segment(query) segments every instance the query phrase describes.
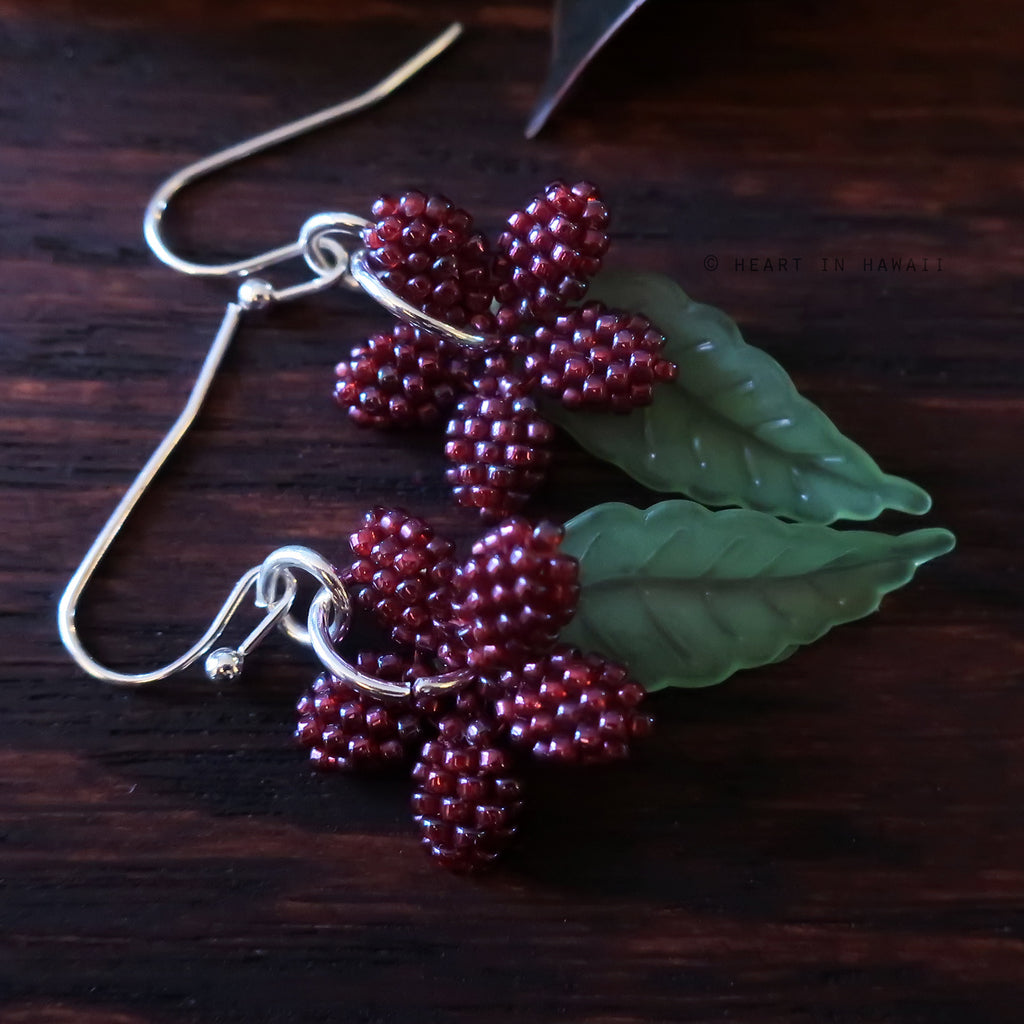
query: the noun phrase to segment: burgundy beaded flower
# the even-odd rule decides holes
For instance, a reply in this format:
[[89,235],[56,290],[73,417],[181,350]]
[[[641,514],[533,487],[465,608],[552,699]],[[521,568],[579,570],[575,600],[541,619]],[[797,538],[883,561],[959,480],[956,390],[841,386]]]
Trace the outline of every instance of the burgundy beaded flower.
[[437,535],[426,522],[401,510],[376,507],[366,514],[360,527],[348,539],[355,558],[346,575],[347,580],[361,586],[357,599],[363,607],[373,611],[378,621],[391,629],[393,638],[400,643],[426,650],[435,650],[439,642],[437,618],[446,614],[449,606],[447,591],[456,569],[451,542]]
[[506,692],[514,692],[514,698],[499,701],[499,710],[510,728],[510,739],[514,744],[528,747],[537,758],[571,763],[592,763],[618,760],[628,756],[630,740],[648,734],[652,720],[637,709],[645,694],[644,688],[629,677],[626,669],[595,654],[583,655],[573,648],[561,647],[544,659],[527,663],[520,670],[506,671],[500,680]]
[[522,803],[521,787],[513,772],[512,747],[524,748],[542,760],[594,763],[625,757],[631,740],[644,734],[651,721],[636,708],[645,692],[617,665],[557,644],[558,633],[571,618],[579,595],[576,560],[561,553],[562,527],[512,518],[480,537],[464,565],[455,565],[452,544],[419,519],[401,510],[377,507],[368,512],[349,540],[355,558],[345,580],[361,587],[356,604],[390,626],[398,643],[419,648],[415,653],[359,654],[357,671],[380,680],[412,683],[454,668],[471,670],[454,692],[427,694],[413,687],[408,698],[385,702],[332,675],[321,675],[299,702],[297,737],[318,767],[346,770],[379,768],[401,762],[415,745],[423,745],[413,771],[413,812],[426,848],[437,862],[457,871],[472,871],[492,863],[514,836]]
[[500,305],[515,309],[521,318],[547,321],[584,296],[590,278],[598,272],[609,243],[606,231],[608,214],[595,186],[585,181],[571,187],[557,180],[507,220],[507,229],[499,236],[495,275],[499,283],[497,294]]
[[457,503],[494,522],[520,511],[547,472],[553,430],[530,395],[538,388],[559,399],[566,408],[624,412],[651,403],[655,383],[674,379],[678,367],[662,355],[665,339],[643,314],[607,309],[596,302],[578,307],[608,248],[607,211],[595,186],[585,181],[572,186],[557,180],[509,218],[492,255],[482,235],[472,233],[471,216],[445,198],[411,190],[400,196],[381,196],[373,205],[374,224],[364,232],[369,261],[382,283],[403,299],[455,327],[466,327],[488,340],[464,345],[454,337],[435,337],[408,324],[374,336],[337,366],[336,400],[358,424],[378,426],[426,424],[454,405],[447,427],[447,477]]

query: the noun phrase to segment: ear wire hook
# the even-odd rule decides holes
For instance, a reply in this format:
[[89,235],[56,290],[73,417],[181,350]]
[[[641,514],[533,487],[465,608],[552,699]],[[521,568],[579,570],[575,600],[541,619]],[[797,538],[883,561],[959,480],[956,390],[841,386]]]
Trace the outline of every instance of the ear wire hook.
[[247,259],[221,264],[201,264],[179,257],[167,245],[162,235],[163,218],[172,199],[191,183],[254,155],[371,107],[385,99],[443,52],[462,34],[463,26],[456,21],[431,42],[370,89],[354,97],[231,146],[195,162],[173,174],[156,190],[147,207],[144,219],[144,237],[153,252],[164,264],[186,275],[214,277],[244,276],[267,267],[307,253],[305,238]]
[[[184,408],[104,524],[61,596],[57,615],[60,638],[74,661],[87,673],[103,681],[125,685],[141,685],[165,679],[208,654],[207,674],[224,679],[235,675],[245,654],[259,643],[275,625],[302,643],[313,643],[308,631],[295,623],[290,613],[296,590],[293,567],[313,572],[323,585],[316,615],[311,614],[321,647],[338,638],[347,629],[349,602],[343,583],[320,555],[295,547],[271,554],[264,564],[250,569],[241,577],[201,638],[179,658],[153,671],[132,674],[109,669],[91,657],[77,633],[76,614],[81,595],[134,508],[197,417],[222,360],[246,310],[303,297],[339,281],[349,273],[349,254],[335,236],[357,233],[367,222],[352,214],[319,214],[307,220],[296,242],[244,260],[223,264],[198,264],[174,255],[162,237],[162,219],[172,198],[192,182],[243,159],[373,105],[389,95],[453,43],[463,30],[456,22],[432,42],[372,88],[358,96],[235,145],[189,165],[166,180],[148,204],[144,225],[145,238],[157,257],[173,269],[192,276],[243,277],[236,301],[229,302]],[[211,650],[253,585],[258,583],[255,605],[266,610],[263,620],[236,649]],[[249,273],[301,256],[317,274],[312,280],[280,290]],[[458,683],[464,672],[418,682],[442,690]],[[471,345],[485,340],[426,317],[424,322],[452,335],[465,335]],[[385,296],[388,311],[424,316],[394,296]],[[333,605],[333,617],[323,602]]]

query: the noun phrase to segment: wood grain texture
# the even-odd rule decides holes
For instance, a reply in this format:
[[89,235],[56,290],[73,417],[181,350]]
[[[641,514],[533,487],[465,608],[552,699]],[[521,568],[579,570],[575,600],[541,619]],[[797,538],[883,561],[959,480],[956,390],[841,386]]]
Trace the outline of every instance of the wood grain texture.
[[[1024,706],[1020,535],[1024,273],[1024,15],[1016,2],[652,3],[598,59],[574,96],[534,143],[520,137],[547,61],[548,3],[403,2],[0,1],[0,489],[0,1021],[87,1024],[258,1022],[656,1022],[999,1024],[1019,1021],[1024,988]],[[423,859],[407,821],[405,783],[313,777],[290,741],[293,704],[314,668],[281,642],[263,648],[244,684],[217,690],[193,678],[135,694],[89,682],[67,661],[53,626],[57,596],[88,543],[179,407],[227,295],[218,284],[183,280],[155,263],[141,242],[141,210],[162,177],[205,152],[359,90],[457,15],[470,27],[458,49],[377,112],[305,140],[192,190],[174,215],[179,246],[210,257],[242,255],[290,239],[311,211],[366,208],[376,193],[416,183],[451,193],[487,226],[554,175],[597,178],[616,212],[616,261],[674,275],[695,298],[724,307],[883,468],[922,483],[936,500],[924,524],[953,528],[961,544],[865,621],[843,627],[788,661],[701,692],[657,696],[658,734],[628,768],[579,776],[535,774],[526,842],[489,879],[451,879]],[[368,434],[349,427],[329,400],[332,364],[382,320],[367,304],[343,292],[254,319],[240,337],[197,430],[128,529],[82,612],[82,628],[98,652],[120,665],[146,667],[186,645],[241,571],[289,540],[337,553],[355,517],[374,501],[406,503],[468,541],[474,525],[447,505],[437,438]],[[563,519],[600,500],[657,500],[563,439],[554,475],[533,506]],[[891,273],[863,267],[892,256],[943,259],[942,272]],[[803,258],[800,272],[751,271],[751,259]],[[819,272],[820,256],[843,258],[843,272]]]

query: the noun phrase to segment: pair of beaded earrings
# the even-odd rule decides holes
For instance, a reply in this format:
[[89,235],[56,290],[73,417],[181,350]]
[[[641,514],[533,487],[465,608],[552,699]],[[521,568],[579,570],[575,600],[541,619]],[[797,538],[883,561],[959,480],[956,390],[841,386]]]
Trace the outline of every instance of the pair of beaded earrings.
[[[656,275],[603,273],[609,213],[593,185],[555,182],[510,216],[493,248],[451,201],[412,190],[375,201],[372,221],[347,213],[320,213],[306,221],[296,242],[229,265],[200,265],[180,259],[165,244],[160,227],[169,201],[184,185],[231,163],[381,100],[449,45],[461,30],[455,25],[375,88],[351,100],[193,164],[165,182],[146,209],[145,235],[156,256],[173,268],[192,275],[241,278],[185,409],[121,501],[67,586],[58,613],[61,637],[76,663],[100,680],[132,686],[164,679],[203,659],[210,679],[236,679],[247,656],[275,627],[313,650],[324,670],[299,702],[297,736],[319,768],[341,770],[375,769],[415,760],[413,814],[431,855],[448,867],[466,871],[492,863],[515,833],[523,798],[514,766],[525,752],[550,761],[581,764],[619,760],[652,723],[640,706],[647,690],[715,684],[737,669],[780,660],[838,623],[865,615],[924,562],[951,548],[952,535],[933,528],[893,537],[824,526],[838,518],[871,519],[885,507],[922,514],[931,503],[920,487],[886,474],[796,391],[778,364],[743,341],[732,321]],[[119,673],[94,661],[78,637],[74,615],[83,590],[139,498],[196,416],[223,355],[245,312],[312,294],[340,282],[363,290],[398,320],[336,366],[335,400],[360,427],[418,427],[447,418],[447,473],[456,502],[490,523],[465,560],[427,523],[401,509],[376,507],[354,529],[343,569],[306,547],[282,547],[242,576],[202,637],[174,663],[144,674]],[[740,507],[714,512],[691,500],[664,501],[645,511],[618,504],[599,505],[563,525],[523,518],[520,512],[547,468],[556,424],[654,490],[685,493],[708,505]],[[336,647],[361,611],[388,629],[394,649],[345,659]],[[251,590],[264,619],[237,647],[216,645]],[[310,280],[281,290],[254,274],[298,257],[314,272]],[[320,585],[303,621],[293,610],[300,572]]]

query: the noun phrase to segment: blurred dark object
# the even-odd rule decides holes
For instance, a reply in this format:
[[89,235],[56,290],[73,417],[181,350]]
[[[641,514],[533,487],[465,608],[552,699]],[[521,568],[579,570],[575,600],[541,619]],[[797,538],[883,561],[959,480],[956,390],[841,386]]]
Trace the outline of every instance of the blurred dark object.
[[531,139],[540,131],[550,115],[595,55],[626,20],[642,6],[645,0],[558,0],[554,13],[552,54],[548,74],[540,98],[526,129],[526,136]]

